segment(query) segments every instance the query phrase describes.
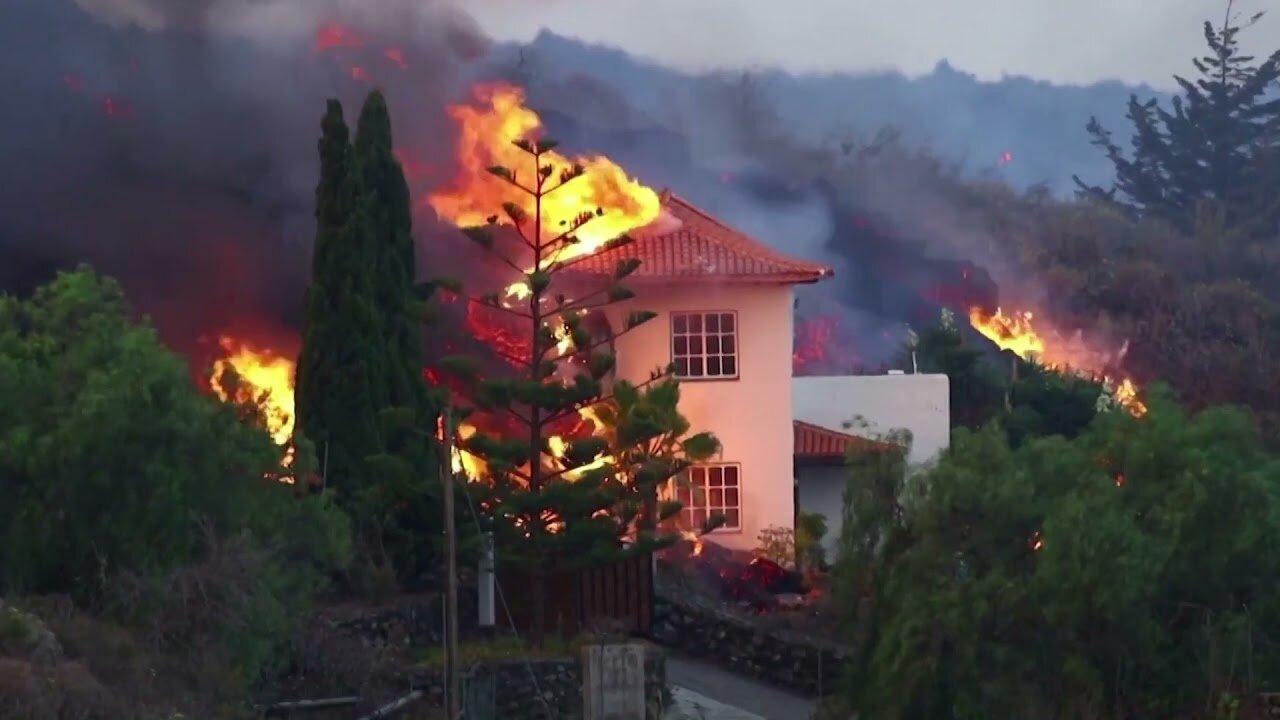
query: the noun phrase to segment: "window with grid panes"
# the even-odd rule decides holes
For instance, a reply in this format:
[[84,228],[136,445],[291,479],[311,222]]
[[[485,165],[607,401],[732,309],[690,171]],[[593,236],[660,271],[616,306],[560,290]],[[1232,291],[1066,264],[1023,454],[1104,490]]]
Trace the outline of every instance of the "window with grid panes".
[[672,344],[672,359],[675,366],[675,376],[682,378],[736,378],[738,373],[736,329],[736,313],[730,311],[673,313],[671,320]]
[[727,530],[741,529],[741,505],[740,466],[736,464],[694,465],[686,471],[685,481],[676,483],[676,498],[682,505],[682,519],[688,529],[696,530],[705,526],[712,515],[719,513],[724,514],[725,522],[721,527]]

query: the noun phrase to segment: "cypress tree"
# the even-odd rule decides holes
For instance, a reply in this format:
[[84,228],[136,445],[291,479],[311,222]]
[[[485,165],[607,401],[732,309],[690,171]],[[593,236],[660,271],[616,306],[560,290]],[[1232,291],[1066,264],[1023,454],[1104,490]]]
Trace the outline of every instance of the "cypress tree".
[[368,251],[367,262],[374,280],[367,289],[367,298],[375,314],[369,332],[376,339],[367,346],[372,401],[379,412],[382,446],[368,453],[375,458],[376,481],[368,484],[361,495],[360,513],[378,539],[376,546],[387,554],[379,560],[391,562],[405,585],[416,586],[428,576],[440,530],[438,444],[433,434],[420,431],[437,427],[438,404],[433,402],[424,379],[423,320],[416,281],[416,256],[412,228],[411,195],[401,165],[395,156],[389,111],[382,92],[375,90],[366,97],[357,124],[352,163],[356,196],[352,217],[353,228]]
[[378,281],[373,285],[371,297],[377,316],[377,329],[381,336],[379,364],[380,398],[385,407],[411,408],[420,412],[425,408],[426,388],[423,379],[424,358],[420,317],[415,316],[415,249],[412,233],[410,192],[400,164],[393,153],[391,124],[385,97],[376,89],[367,97],[359,117],[354,147],[354,163],[359,191],[358,209],[362,225],[372,247],[373,272]]
[[322,135],[318,145],[322,171],[316,193],[317,230],[312,263],[312,280],[307,292],[302,349],[297,363],[295,383],[296,428],[316,445],[326,482],[348,494],[365,474],[365,458],[382,447],[372,382],[375,367],[369,350],[377,345],[375,308],[369,297],[374,278],[369,246],[361,240],[367,235],[352,223],[356,197],[352,166],[352,149],[340,102],[329,100],[322,122]]

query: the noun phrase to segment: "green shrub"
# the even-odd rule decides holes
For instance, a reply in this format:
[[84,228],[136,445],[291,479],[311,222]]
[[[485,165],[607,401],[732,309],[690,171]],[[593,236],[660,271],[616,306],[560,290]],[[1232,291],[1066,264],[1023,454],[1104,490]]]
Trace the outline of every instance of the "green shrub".
[[[148,324],[135,322],[118,284],[84,269],[63,274],[28,300],[0,296],[0,498],[0,593],[70,594],[82,604],[108,605],[123,617],[165,629],[165,609],[187,589],[213,589],[222,594],[199,633],[215,633],[225,655],[247,679],[266,667],[328,573],[345,563],[351,538],[346,518],[323,496],[310,496],[265,477],[280,471],[281,453],[264,428],[244,420],[246,408],[223,404],[197,390],[184,360],[163,347]],[[184,637],[183,630],[158,629],[161,641]]]

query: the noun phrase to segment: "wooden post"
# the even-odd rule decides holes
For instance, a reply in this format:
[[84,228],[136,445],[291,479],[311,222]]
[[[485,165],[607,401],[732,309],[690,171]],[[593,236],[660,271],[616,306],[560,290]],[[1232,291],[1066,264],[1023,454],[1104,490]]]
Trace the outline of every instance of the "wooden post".
[[458,608],[457,551],[454,498],[454,477],[452,464],[454,427],[451,407],[445,407],[442,438],[443,453],[442,468],[444,520],[446,540],[447,571],[445,604],[446,618],[444,633],[446,641],[445,665],[447,686],[446,691],[446,708],[448,720],[456,720],[461,717],[461,686],[458,665]]

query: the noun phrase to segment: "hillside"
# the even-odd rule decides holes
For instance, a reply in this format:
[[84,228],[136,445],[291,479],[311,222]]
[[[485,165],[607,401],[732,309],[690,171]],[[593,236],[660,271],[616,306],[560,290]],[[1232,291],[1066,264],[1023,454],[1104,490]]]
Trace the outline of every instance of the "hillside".
[[[911,79],[896,73],[798,76],[772,70],[753,75],[757,86],[777,114],[781,124],[806,142],[819,142],[854,131],[866,137],[887,125],[902,129],[908,142],[925,145],[962,165],[969,174],[992,173],[1020,189],[1043,183],[1056,193],[1072,192],[1071,174],[1103,182],[1112,172],[1105,160],[1090,148],[1083,127],[1095,115],[1108,127],[1124,129],[1125,104],[1131,92],[1146,98],[1160,94],[1148,86],[1130,87],[1115,81],[1087,86],[1061,86],[1014,75],[996,83],[982,82],[942,61],[929,76]],[[524,77],[534,85],[573,80],[575,89],[591,93],[599,105],[624,100],[638,115],[627,119],[634,125],[654,124],[679,131],[705,156],[720,134],[715,124],[714,93],[708,92],[708,81],[736,79],[680,73],[612,49],[544,32],[526,46],[503,45],[494,49],[495,58],[517,64],[523,50]],[[611,120],[623,119],[615,112]]]

